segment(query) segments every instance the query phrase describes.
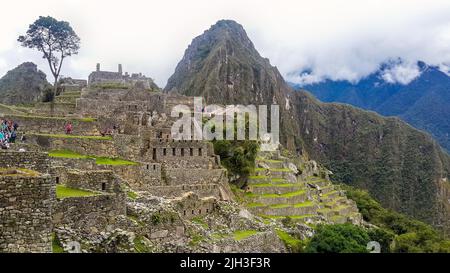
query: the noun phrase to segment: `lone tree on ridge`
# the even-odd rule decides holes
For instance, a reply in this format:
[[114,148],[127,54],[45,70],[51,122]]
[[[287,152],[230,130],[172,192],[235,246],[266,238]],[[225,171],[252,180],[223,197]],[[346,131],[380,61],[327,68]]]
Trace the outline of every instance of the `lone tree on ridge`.
[[53,97],[51,101],[51,113],[53,116],[54,106],[54,102],[57,91],[57,86],[63,61],[66,57],[77,54],[80,47],[80,39],[67,21],[59,21],[52,17],[48,16],[47,17],[41,16],[32,24],[30,25],[25,35],[18,36],[18,40],[23,47],[34,48],[43,53],[43,58],[47,60],[52,74],[54,78],[54,82]]

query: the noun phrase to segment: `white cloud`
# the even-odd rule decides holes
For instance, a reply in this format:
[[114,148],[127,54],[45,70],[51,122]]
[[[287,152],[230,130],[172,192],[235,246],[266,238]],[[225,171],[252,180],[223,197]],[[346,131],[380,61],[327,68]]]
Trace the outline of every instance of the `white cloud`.
[[420,69],[416,63],[406,62],[402,62],[382,71],[381,77],[385,81],[392,84],[399,83],[405,85],[409,83],[420,75]]
[[382,61],[399,57],[408,61],[422,60],[430,64],[450,63],[450,0],[409,0],[365,0],[328,1],[292,0],[267,1],[253,0],[196,0],[192,1],[176,0],[159,1],[139,0],[118,1],[112,0],[48,0],[32,1],[16,0],[2,4],[3,13],[0,19],[0,59],[6,62],[6,66],[0,66],[0,76],[21,62],[32,60],[49,75],[48,71],[38,52],[21,49],[16,40],[39,15],[50,15],[70,22],[83,41],[80,54],[70,58],[63,68],[63,75],[86,78],[97,62],[101,62],[104,69],[115,70],[118,63],[122,63],[125,71],[143,73],[154,78],[160,86],[164,86],[191,40],[220,19],[234,19],[243,25],[261,55],[269,58],[289,80],[300,80],[294,72],[308,68],[312,70],[314,79],[346,79],[355,81],[375,70]]

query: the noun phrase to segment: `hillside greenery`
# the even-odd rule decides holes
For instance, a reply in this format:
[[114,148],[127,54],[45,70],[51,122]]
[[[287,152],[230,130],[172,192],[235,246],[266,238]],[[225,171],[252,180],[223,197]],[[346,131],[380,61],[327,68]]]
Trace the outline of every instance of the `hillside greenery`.
[[450,253],[450,240],[446,239],[442,234],[431,226],[423,222],[411,218],[403,214],[382,207],[379,202],[372,198],[367,191],[353,188],[348,186],[342,185],[345,188],[347,197],[355,201],[365,221],[377,226],[378,228],[370,230],[369,235],[374,240],[380,242],[383,251],[388,252],[443,252]]

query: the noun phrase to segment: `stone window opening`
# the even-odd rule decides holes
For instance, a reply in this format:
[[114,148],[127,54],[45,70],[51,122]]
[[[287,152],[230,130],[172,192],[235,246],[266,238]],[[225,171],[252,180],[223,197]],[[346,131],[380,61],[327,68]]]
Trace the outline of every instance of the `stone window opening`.
[[184,156],[184,148],[181,148],[181,156]]
[[56,184],[59,184],[60,182],[60,178],[58,177],[56,177]]
[[206,213],[210,212],[209,211],[209,209],[206,209]]
[[106,184],[104,181],[101,186],[103,192],[104,191],[106,190]]
[[146,167],[148,171],[149,168],[149,165],[147,163]]
[[195,213],[193,209],[192,211],[192,215],[196,214]]
[[172,148],[172,155],[175,156],[176,154],[176,148]]
[[166,156],[167,152],[166,154],[166,148],[163,148],[163,156]]
[[202,148],[199,148],[198,152],[199,156],[202,156]]
[[153,152],[152,156],[153,160],[156,160],[156,148],[153,148]]
[[153,165],[153,170],[156,170],[156,165]]
[[193,148],[190,148],[190,156],[193,156]]
[[186,210],[184,210],[183,213],[184,216],[186,216]]

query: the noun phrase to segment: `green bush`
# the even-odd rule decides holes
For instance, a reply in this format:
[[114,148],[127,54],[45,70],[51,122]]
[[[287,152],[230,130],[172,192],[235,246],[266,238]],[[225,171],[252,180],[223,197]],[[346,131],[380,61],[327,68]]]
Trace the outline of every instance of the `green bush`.
[[363,228],[350,224],[338,224],[334,225],[319,225],[314,236],[310,240],[306,247],[305,252],[312,253],[367,253],[367,243],[371,241],[371,239],[368,234]]
[[255,163],[257,152],[258,152],[259,144],[255,141],[246,140],[242,141],[216,140],[213,141],[214,149],[215,153],[220,156],[222,165],[228,170],[230,176],[234,176],[240,181],[245,181],[253,171],[255,167]]

